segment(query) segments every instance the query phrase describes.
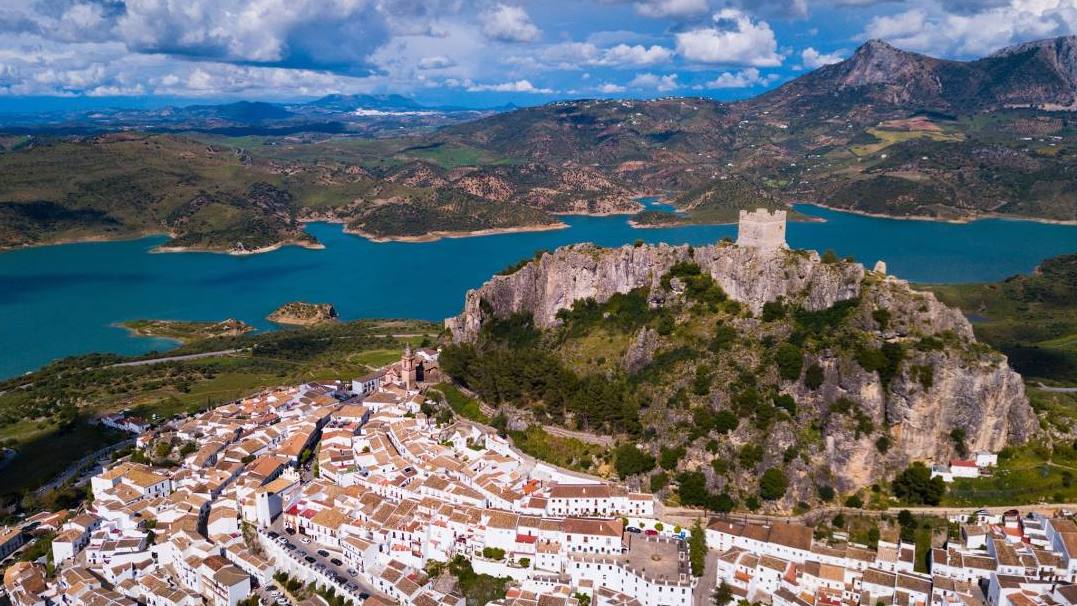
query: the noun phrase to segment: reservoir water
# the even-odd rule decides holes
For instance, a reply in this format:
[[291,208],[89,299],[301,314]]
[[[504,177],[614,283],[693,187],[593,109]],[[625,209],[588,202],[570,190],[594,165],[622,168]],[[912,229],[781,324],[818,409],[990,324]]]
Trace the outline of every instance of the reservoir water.
[[[0,377],[10,377],[67,355],[91,352],[135,354],[175,347],[170,341],[132,337],[115,323],[135,319],[218,320],[233,316],[264,330],[273,327],[263,318],[278,306],[293,300],[334,303],[342,318],[399,317],[440,320],[461,310],[465,290],[476,287],[504,267],[537,251],[583,241],[612,247],[637,241],[702,245],[736,233],[736,226],[687,226],[657,229],[632,229],[624,216],[605,217],[566,217],[569,229],[443,240],[426,243],[377,243],[342,233],[340,225],[312,224],[308,228],[327,248],[319,251],[291,247],[261,255],[238,257],[208,253],[156,254],[149,252],[166,238],[152,237],[133,241],[60,245],[0,252]],[[891,274],[918,282],[988,282],[1030,270],[1045,258],[1077,251],[1077,227],[993,219],[957,224],[872,218],[798,204],[798,211],[826,221],[789,224],[788,241],[793,248],[831,249],[870,265],[883,258]]]

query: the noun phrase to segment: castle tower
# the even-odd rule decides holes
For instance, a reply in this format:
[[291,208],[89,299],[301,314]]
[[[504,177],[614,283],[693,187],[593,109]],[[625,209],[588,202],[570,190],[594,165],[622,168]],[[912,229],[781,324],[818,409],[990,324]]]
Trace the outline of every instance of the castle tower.
[[764,249],[772,249],[787,248],[786,239],[786,210],[769,211],[763,207],[753,211],[740,210],[739,215],[737,244],[741,246],[754,247]]
[[417,387],[417,380],[416,357],[410,345],[406,344],[404,352],[401,361],[401,369],[402,379],[405,389],[409,391],[414,391]]

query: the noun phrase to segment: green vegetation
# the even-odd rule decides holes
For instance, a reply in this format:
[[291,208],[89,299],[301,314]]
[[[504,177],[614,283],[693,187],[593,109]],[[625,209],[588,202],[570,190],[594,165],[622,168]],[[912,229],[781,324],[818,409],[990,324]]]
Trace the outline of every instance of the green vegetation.
[[707,545],[705,532],[698,518],[692,526],[688,542],[690,563],[693,576],[700,577],[704,575],[707,552]]
[[209,338],[239,336],[255,329],[239,320],[229,319],[219,322],[202,322],[163,320],[137,320],[124,322],[119,325],[138,336],[162,338],[175,340],[184,343]]
[[428,390],[427,397],[442,395],[453,411],[458,415],[473,421],[484,424],[489,424],[491,420],[488,416],[483,413],[479,404],[476,400],[467,396],[454,385],[450,383],[439,383],[432,391]]
[[1013,367],[1029,379],[1077,384],[1077,253],[1043,261],[1036,274],[1015,276],[997,283],[945,285],[926,285],[946,304],[958,307],[976,319],[973,326],[978,338],[1005,353]]
[[938,505],[946,491],[946,487],[941,477],[932,478],[930,469],[920,462],[915,462],[895,477],[892,483],[892,490],[894,495],[906,503],[920,505]]
[[642,451],[634,444],[626,443],[617,447],[613,452],[615,463],[615,468],[619,476],[623,478],[642,473],[647,473],[654,469],[656,461],[653,456]]
[[538,459],[543,460],[562,467],[582,471],[596,472],[595,461],[601,459],[605,453],[604,449],[596,445],[584,442],[574,438],[568,438],[551,435],[538,426],[532,426],[524,431],[512,431],[508,432],[514,443],[521,451]]

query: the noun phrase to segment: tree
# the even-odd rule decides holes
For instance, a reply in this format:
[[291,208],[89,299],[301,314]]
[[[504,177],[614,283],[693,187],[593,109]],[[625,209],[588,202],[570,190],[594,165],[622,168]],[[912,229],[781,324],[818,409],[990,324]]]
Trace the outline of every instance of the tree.
[[788,482],[784,474],[780,469],[774,468],[770,468],[765,471],[760,480],[760,496],[765,500],[775,500],[783,497],[786,491]]
[[949,436],[954,445],[956,453],[959,457],[964,458],[968,456],[968,449],[966,443],[966,431],[962,428],[955,428],[950,432]]
[[828,485],[819,485],[817,488],[817,493],[821,501],[829,502],[833,500],[835,496],[835,492],[832,486]]
[[692,527],[689,539],[689,550],[690,562],[693,576],[700,577],[704,575],[707,551],[707,546],[705,532],[701,525],[700,521],[697,519]]
[[615,467],[619,476],[623,478],[642,473],[646,473],[654,469],[656,461],[654,456],[644,452],[634,445],[630,443],[620,445],[614,450]]
[[848,497],[845,501],[845,506],[852,508],[863,508],[863,501],[859,495],[854,494]]
[[159,459],[163,459],[169,456],[171,452],[172,448],[172,444],[165,440],[163,440],[156,443],[155,448],[155,456]]
[[899,474],[892,483],[893,494],[905,502],[911,504],[938,505],[945,492],[945,485],[941,477],[931,477],[930,469],[920,462],[915,462]]
[[731,589],[723,580],[714,590],[711,596],[711,600],[712,606],[727,606],[733,600],[733,594]]
[[831,523],[833,527],[838,528],[844,528],[846,521],[844,515],[839,513],[834,516]]
[[836,253],[833,249],[826,249],[823,254],[821,259],[823,263],[829,264],[833,264],[838,263],[839,259]]
[[659,463],[662,468],[668,470],[672,470],[676,468],[679,462],[684,456],[686,452],[685,447],[676,447],[672,448],[662,447],[660,452]]

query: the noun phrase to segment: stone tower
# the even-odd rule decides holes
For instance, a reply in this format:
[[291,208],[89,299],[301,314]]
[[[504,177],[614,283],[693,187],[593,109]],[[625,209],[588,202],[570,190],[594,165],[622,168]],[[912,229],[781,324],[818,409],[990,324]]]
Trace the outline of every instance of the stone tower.
[[406,343],[404,353],[401,359],[401,376],[405,389],[409,391],[415,390],[417,386],[417,378],[416,357],[410,345]]
[[763,207],[753,211],[740,210],[739,216],[737,245],[744,246],[769,249],[787,248],[786,239],[786,210],[769,211]]

